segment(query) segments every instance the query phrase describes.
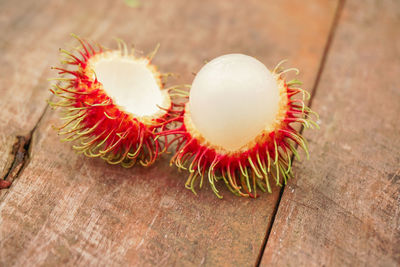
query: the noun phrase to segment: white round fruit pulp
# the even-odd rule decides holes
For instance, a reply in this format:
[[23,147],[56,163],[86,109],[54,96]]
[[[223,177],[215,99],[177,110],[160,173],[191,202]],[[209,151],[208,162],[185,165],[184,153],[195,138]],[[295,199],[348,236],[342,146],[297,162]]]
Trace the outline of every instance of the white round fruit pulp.
[[252,57],[241,54],[228,54],[216,58],[206,64],[198,73],[194,79],[190,93],[189,106],[192,122],[201,135],[209,142],[214,145],[222,147],[229,151],[234,151],[240,148],[256,138],[266,127],[274,122],[279,108],[279,90],[276,79],[263,63]]

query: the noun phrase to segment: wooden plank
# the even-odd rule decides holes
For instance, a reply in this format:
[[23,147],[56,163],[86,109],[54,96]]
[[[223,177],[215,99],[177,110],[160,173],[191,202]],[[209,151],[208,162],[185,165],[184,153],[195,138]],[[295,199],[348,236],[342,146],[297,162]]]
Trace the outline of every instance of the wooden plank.
[[[224,200],[217,199],[209,188],[204,188],[197,197],[184,187],[186,174],[169,167],[165,158],[149,169],[140,168],[124,169],[118,166],[111,166],[98,159],[89,159],[74,153],[69,144],[60,143],[51,126],[60,122],[54,112],[47,111],[34,132],[30,146],[30,157],[28,163],[0,202],[0,265],[55,265],[59,264],[100,266],[117,265],[244,265],[255,265],[279,194],[279,188],[274,188],[274,193],[255,200],[235,198],[221,185]],[[79,0],[48,7],[45,1],[41,2],[44,12],[27,19],[32,36],[37,36],[47,24],[51,33],[44,41],[52,40],[53,45],[57,39],[51,39],[52,34],[56,35],[60,46],[63,34],[67,35],[72,28],[79,34],[93,32],[88,36],[108,45],[111,37],[118,36],[146,51],[151,50],[158,41],[163,44],[155,61],[161,70],[181,73],[181,78],[176,83],[192,81],[192,72],[199,69],[204,61],[225,53],[240,52],[255,56],[271,67],[283,57],[290,58],[292,64],[306,71],[302,77],[306,86],[311,86],[315,79],[336,7],[337,1],[319,1],[309,6],[300,1],[244,1],[142,1],[140,8],[129,8],[121,1],[101,1],[101,5],[93,6],[93,1]],[[53,47],[46,47],[46,53],[38,52],[42,41],[31,38],[38,48],[32,52],[35,60],[43,56],[47,66],[56,51]],[[48,84],[43,77],[39,79],[40,87],[27,84],[28,92],[35,91],[41,98],[46,94],[41,92]],[[29,100],[24,100],[32,111],[36,108],[35,103],[29,106]],[[20,35],[14,33],[13,41]],[[43,13],[52,16],[52,21]],[[21,98],[27,95],[22,90]],[[37,24],[28,22],[38,20]],[[25,5],[24,10],[31,9]]]
[[84,35],[93,35],[100,34],[102,30],[98,24],[103,15],[103,10],[108,7],[102,3],[97,3],[97,8],[91,11],[89,17],[85,16],[92,5],[88,2],[69,2],[65,6],[56,1],[39,0],[37,1],[24,1],[24,3],[17,3],[13,1],[1,1],[0,6],[0,30],[1,34],[0,43],[1,56],[0,61],[0,90],[1,96],[0,107],[2,111],[0,115],[0,177],[11,181],[17,173],[21,163],[18,157],[16,148],[29,142],[31,132],[47,106],[46,99],[49,95],[47,78],[51,78],[50,66],[58,64],[59,57],[56,52],[61,45],[71,41],[69,33],[78,32]]
[[264,266],[400,266],[400,116],[400,82],[398,78],[400,73],[400,1],[360,1],[350,0],[345,2],[344,8],[312,106],[321,116],[321,131],[306,132],[306,136],[310,141],[311,161],[302,163],[296,163],[295,172],[298,178],[291,181],[285,189],[262,260]]

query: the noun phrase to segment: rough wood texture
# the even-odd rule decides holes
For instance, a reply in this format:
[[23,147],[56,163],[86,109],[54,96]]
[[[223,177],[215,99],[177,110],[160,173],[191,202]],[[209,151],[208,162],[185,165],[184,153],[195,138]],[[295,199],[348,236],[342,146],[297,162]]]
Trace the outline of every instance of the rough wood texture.
[[362,1],[348,0],[345,4],[319,85],[312,103],[313,109],[321,114],[321,130],[317,132],[307,132],[305,136],[309,139],[311,160],[304,164],[296,163],[295,172],[298,178],[291,181],[284,191],[262,261],[263,266],[292,266],[296,265],[319,266],[399,266],[400,262],[400,105],[400,1]]
[[47,105],[45,101],[49,94],[47,78],[51,77],[50,66],[58,64],[58,56],[56,52],[60,46],[71,41],[69,33],[77,30],[84,35],[96,36],[98,30],[95,21],[99,21],[102,15],[99,11],[106,9],[105,4],[98,3],[98,8],[91,11],[91,16],[85,17],[87,10],[91,7],[89,2],[77,2],[64,5],[59,1],[36,0],[19,2],[11,1],[0,1],[0,49],[1,53],[0,62],[0,89],[1,95],[0,108],[2,112],[0,116],[0,173],[1,177],[7,176],[7,180],[12,180],[17,175],[20,168],[19,159],[15,156],[17,152],[14,148],[29,143],[31,133]]
[[[2,98],[0,167],[5,175],[11,165],[19,165],[11,170],[17,177],[10,189],[0,191],[0,265],[57,265],[61,263],[81,266],[142,265],[254,265],[263,246],[264,239],[279,193],[279,188],[275,188],[274,193],[255,200],[234,198],[222,188],[225,199],[219,201],[207,187],[197,197],[184,188],[185,174],[167,166],[167,160],[161,160],[149,169],[140,168],[126,169],[105,164],[102,160],[88,159],[73,152],[69,144],[60,143],[51,126],[59,122],[56,114],[48,109],[38,124],[41,113],[45,110],[50,66],[56,64],[57,48],[70,41],[68,34],[72,32],[88,37],[110,46],[112,37],[117,36],[134,43],[143,51],[150,51],[158,41],[163,44],[155,61],[161,70],[175,72],[182,75],[176,83],[192,81],[192,72],[199,69],[203,61],[225,53],[240,52],[255,56],[271,67],[283,57],[289,58],[291,64],[305,71],[302,77],[306,87],[311,87],[315,80],[334,15],[337,1],[318,1],[309,6],[300,1],[192,1],[142,1],[141,8],[130,8],[121,1],[27,1],[16,4],[14,0],[0,2],[2,61],[0,65]],[[18,149],[11,153],[14,144],[24,149],[18,158]],[[27,138],[19,142],[14,141],[18,134]],[[28,148],[30,158],[26,158]]]

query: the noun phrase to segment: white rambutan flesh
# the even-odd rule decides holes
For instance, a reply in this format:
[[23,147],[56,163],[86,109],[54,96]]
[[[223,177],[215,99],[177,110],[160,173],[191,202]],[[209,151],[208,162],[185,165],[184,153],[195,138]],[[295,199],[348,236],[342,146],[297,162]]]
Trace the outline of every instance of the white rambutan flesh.
[[279,90],[276,79],[263,63],[252,57],[241,54],[228,54],[216,58],[209,62],[200,70],[195,78],[190,91],[189,104],[190,115],[193,125],[209,143],[217,147],[221,147],[227,151],[236,151],[256,138],[265,128],[274,123],[279,107]]
[[146,58],[141,59],[137,59],[130,55],[126,55],[122,56],[118,50],[97,55],[90,59],[89,63],[96,76],[98,81],[102,83],[104,89],[109,96],[121,107],[126,111],[133,114],[138,117],[151,116],[160,111],[160,107],[168,109],[170,102],[166,91],[162,91],[154,73],[149,67],[149,62]]

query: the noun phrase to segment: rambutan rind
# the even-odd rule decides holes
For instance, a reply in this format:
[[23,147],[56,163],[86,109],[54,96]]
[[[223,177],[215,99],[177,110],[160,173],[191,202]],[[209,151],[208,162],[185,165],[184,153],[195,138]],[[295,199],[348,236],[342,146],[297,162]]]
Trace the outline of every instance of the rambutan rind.
[[[294,70],[298,73],[297,69],[281,70],[281,61],[272,72],[278,85],[280,95],[279,111],[273,124],[268,126],[253,140],[236,151],[227,151],[223,148],[214,145],[207,141],[195,127],[191,120],[188,102],[179,116],[173,120],[182,123],[179,128],[160,133],[162,135],[176,135],[172,141],[177,143],[174,155],[171,160],[171,164],[175,164],[178,168],[190,171],[185,186],[196,194],[195,188],[198,184],[201,189],[205,177],[218,198],[222,198],[215,183],[221,180],[234,195],[254,198],[258,196],[257,187],[263,191],[272,193],[270,179],[274,180],[276,185],[280,186],[293,176],[292,169],[292,155],[299,160],[297,149],[298,146],[305,150],[308,159],[307,142],[301,134],[301,129],[296,129],[295,123],[300,124],[305,128],[319,128],[316,122],[311,118],[312,114],[318,119],[318,115],[303,103],[310,97],[307,91],[300,88],[301,82],[297,80],[285,81],[283,74],[289,71]],[[188,98],[188,94],[178,90],[177,94]],[[303,95],[301,99],[294,97],[299,93]]]
[[[158,47],[147,57],[135,57],[133,49],[129,54],[125,42],[119,41],[119,50],[109,50],[97,44],[95,48],[88,42],[75,36],[81,45],[76,54],[60,49],[61,53],[68,58],[62,62],[63,68],[56,67],[61,77],[52,79],[58,82],[49,90],[61,100],[57,102],[48,102],[53,108],[58,107],[62,109],[64,124],[56,128],[60,135],[66,135],[61,141],[75,141],[73,148],[89,157],[100,157],[111,164],[120,164],[124,167],[131,167],[137,162],[144,166],[150,166],[161,153],[165,151],[165,144],[167,137],[161,139],[157,135],[167,129],[168,123],[173,117],[174,104],[170,100],[168,89],[164,89],[165,79],[171,74],[161,74],[151,62]],[[157,111],[150,115],[140,116],[127,111],[114,100],[105,90],[102,83],[98,81],[97,77],[91,66],[91,62],[108,57],[120,57],[142,65],[152,73],[162,94],[163,102]]]

